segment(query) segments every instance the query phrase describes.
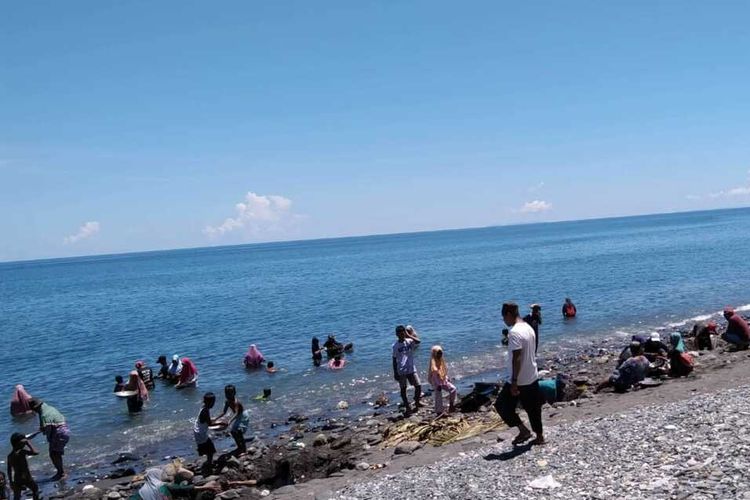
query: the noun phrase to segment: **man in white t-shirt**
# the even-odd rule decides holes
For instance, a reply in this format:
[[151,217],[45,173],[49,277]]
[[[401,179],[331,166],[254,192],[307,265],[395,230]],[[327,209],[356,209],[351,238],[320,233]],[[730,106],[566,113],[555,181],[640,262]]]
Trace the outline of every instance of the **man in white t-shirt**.
[[417,373],[414,366],[414,350],[419,343],[407,336],[406,326],[400,325],[396,327],[396,335],[399,339],[392,345],[393,365],[394,379],[399,382],[401,396],[406,417],[411,414],[411,410],[406,392],[407,386],[407,382],[414,387],[414,399],[415,407],[418,408],[422,406],[420,402],[421,394],[421,384]]
[[503,303],[502,308],[502,314],[505,324],[511,328],[508,337],[508,365],[509,379],[505,381],[501,391],[494,405],[500,416],[509,427],[518,427],[520,434],[511,442],[515,445],[520,444],[531,438],[531,432],[522,421],[518,415],[516,410],[519,400],[528,416],[529,423],[537,437],[530,444],[542,445],[544,441],[541,412],[542,400],[539,388],[537,366],[535,356],[535,349],[536,340],[533,328],[520,318],[518,305],[514,303]]

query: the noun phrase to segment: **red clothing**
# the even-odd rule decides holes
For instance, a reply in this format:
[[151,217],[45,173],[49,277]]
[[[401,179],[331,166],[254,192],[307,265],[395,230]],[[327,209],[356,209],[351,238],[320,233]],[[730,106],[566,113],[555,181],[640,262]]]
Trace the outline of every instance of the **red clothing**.
[[728,335],[737,335],[746,340],[750,342],[750,327],[748,324],[739,314],[735,313],[728,319],[728,323],[726,333]]

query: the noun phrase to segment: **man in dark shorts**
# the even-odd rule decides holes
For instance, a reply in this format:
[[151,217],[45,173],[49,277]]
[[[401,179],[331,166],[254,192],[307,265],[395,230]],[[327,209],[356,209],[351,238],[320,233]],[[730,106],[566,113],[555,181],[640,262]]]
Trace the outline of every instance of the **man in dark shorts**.
[[12,488],[14,500],[20,500],[21,496],[21,492],[25,489],[31,490],[34,500],[39,500],[39,491],[38,486],[31,475],[27,460],[27,456],[36,456],[38,453],[27,439],[25,435],[18,433],[14,433],[11,437],[12,450],[7,459],[8,479]]
[[521,319],[517,303],[503,303],[501,312],[505,325],[511,328],[508,337],[508,376],[494,404],[496,410],[508,427],[517,427],[520,433],[511,441],[514,446],[529,440],[532,434],[517,414],[517,408],[519,401],[528,416],[530,425],[535,434],[535,439],[529,442],[534,445],[541,445],[545,444],[542,419],[542,397],[539,387],[537,366],[535,356],[535,336],[532,327]]

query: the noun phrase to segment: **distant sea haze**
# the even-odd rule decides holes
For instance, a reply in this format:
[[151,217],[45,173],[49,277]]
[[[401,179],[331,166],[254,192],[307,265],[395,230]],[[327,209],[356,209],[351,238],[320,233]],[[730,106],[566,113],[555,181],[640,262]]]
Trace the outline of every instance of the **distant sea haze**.
[[[0,390],[9,398],[14,384],[23,383],[31,394],[46,400],[67,415],[73,436],[65,455],[70,463],[93,465],[118,451],[147,449],[162,454],[175,452],[162,447],[181,442],[189,453],[193,446],[189,420],[197,415],[201,393],[210,390],[221,395],[225,384],[235,384],[243,400],[271,387],[272,403],[252,405],[254,431],[296,409],[313,416],[328,413],[342,399],[357,402],[397,388],[390,375],[394,326],[412,323],[424,339],[416,363],[425,372],[431,344],[442,344],[454,377],[502,368],[500,302],[516,300],[525,313],[531,303],[543,304],[540,350],[555,348],[556,344],[618,334],[625,335],[710,317],[726,304],[742,306],[750,303],[750,270],[744,261],[750,247],[750,208],[612,219],[283,243],[0,264],[0,338],[6,347],[0,355]],[[153,365],[160,354],[191,357],[200,371],[198,389],[181,391],[159,384],[142,414],[129,416],[124,402],[111,396],[115,374],[125,375],[140,358]],[[317,335],[323,342],[329,332],[356,346],[344,370],[336,372],[311,366],[310,338]],[[246,372],[241,358],[252,342],[281,369],[278,373]],[[563,321],[559,310],[566,295],[576,303],[580,316],[574,321]],[[32,431],[34,420],[16,422],[5,416],[4,433]]]

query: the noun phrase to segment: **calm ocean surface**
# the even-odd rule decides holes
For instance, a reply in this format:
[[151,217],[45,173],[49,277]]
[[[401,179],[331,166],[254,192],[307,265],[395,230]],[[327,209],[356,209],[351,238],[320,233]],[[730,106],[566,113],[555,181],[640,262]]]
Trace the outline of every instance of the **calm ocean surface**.
[[[0,264],[0,395],[9,400],[14,384],[23,383],[32,395],[43,398],[67,415],[72,433],[65,460],[80,467],[109,462],[118,451],[150,452],[156,457],[175,452],[177,442],[187,451],[193,448],[190,420],[197,414],[202,392],[212,390],[223,400],[223,385],[233,382],[244,400],[272,387],[273,402],[251,405],[258,426],[284,420],[288,411],[297,410],[312,416],[326,414],[343,398],[355,403],[396,387],[390,377],[390,349],[395,324],[414,324],[425,341],[417,362],[424,372],[431,344],[442,343],[454,377],[501,369],[499,304],[504,300],[543,304],[542,346],[548,350],[594,337],[647,331],[718,311],[726,304],[750,304],[750,271],[745,261],[750,249],[750,209],[744,209],[507,227],[229,247]],[[159,383],[142,415],[129,416],[124,402],[111,396],[114,375],[126,375],[137,359],[146,359],[154,369],[158,354],[190,356],[200,369],[199,388],[180,392]],[[355,342],[355,350],[341,373],[311,367],[309,338],[335,332],[339,340]],[[255,343],[282,371],[274,375],[246,372],[240,363],[250,343]],[[5,457],[10,432],[32,430],[35,421],[12,421],[6,409],[0,419],[0,449]],[[571,296],[579,309],[579,319],[564,324],[558,312],[564,296]],[[50,469],[46,455],[32,461],[45,472]]]

